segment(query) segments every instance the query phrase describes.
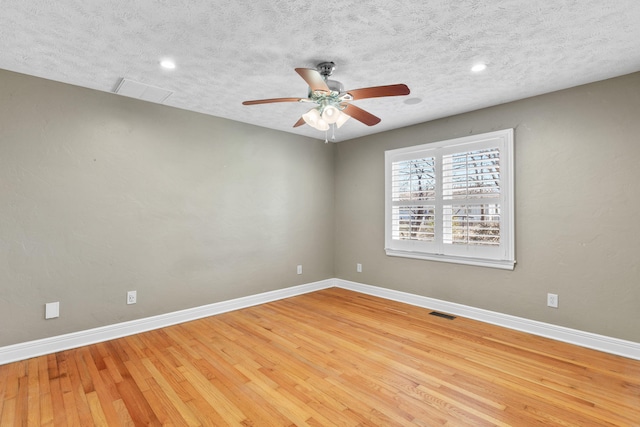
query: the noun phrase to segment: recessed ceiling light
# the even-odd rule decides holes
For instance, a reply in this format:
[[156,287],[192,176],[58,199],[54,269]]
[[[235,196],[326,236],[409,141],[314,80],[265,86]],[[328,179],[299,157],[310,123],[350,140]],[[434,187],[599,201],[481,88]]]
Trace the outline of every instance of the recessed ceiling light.
[[174,61],[169,59],[165,59],[160,62],[160,64],[161,66],[166,69],[175,69],[176,67],[176,65]]
[[473,65],[471,69],[472,72],[480,72],[486,69],[487,68],[486,64],[482,63],[478,63],[474,65]]

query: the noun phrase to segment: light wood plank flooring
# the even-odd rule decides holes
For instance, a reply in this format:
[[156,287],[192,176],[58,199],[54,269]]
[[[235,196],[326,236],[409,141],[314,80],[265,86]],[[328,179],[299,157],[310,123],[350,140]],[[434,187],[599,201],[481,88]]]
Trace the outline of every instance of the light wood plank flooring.
[[428,310],[339,289],[333,288],[116,340],[0,366],[0,426],[123,426],[136,425],[215,426],[234,425],[257,426],[486,426],[640,426],[640,362],[606,354],[462,318],[449,320],[429,315]]

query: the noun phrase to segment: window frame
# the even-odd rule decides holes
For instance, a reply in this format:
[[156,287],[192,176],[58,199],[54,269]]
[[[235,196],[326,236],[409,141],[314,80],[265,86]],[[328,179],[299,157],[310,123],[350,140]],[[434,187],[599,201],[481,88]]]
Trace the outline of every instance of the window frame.
[[[393,256],[513,270],[515,266],[514,195],[514,129],[505,129],[492,132],[385,151],[385,251],[388,256]],[[443,192],[443,157],[451,154],[498,147],[500,154],[500,196],[480,197],[476,200],[496,201],[500,206],[500,244],[495,247],[480,245],[451,245],[445,246],[442,225],[444,216],[443,209],[445,205],[456,205],[456,200],[445,199]],[[425,201],[422,205],[434,205],[436,214],[435,230],[436,238],[434,243],[415,240],[394,240],[392,222],[394,204],[392,198],[392,167],[395,162],[407,160],[435,157],[435,165],[436,196],[433,202]],[[469,203],[461,200],[457,205]]]

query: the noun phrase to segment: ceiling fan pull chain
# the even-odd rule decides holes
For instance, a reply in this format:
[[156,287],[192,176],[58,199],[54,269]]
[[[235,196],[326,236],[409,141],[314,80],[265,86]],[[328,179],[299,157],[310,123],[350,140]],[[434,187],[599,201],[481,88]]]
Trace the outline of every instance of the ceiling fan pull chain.
[[335,129],[336,125],[334,124],[331,125],[332,133],[332,141],[335,141]]
[[325,130],[325,141],[324,141],[326,145],[328,142],[328,137],[327,139],[328,130]]

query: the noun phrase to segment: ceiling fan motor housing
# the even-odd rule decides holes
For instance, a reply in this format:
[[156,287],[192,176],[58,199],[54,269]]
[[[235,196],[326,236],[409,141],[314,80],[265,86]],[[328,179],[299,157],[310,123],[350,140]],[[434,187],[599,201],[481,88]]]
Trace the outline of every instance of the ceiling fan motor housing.
[[338,81],[329,79],[335,69],[335,62],[330,61],[319,63],[316,68],[319,73],[323,78],[331,91],[340,93],[344,92],[344,87],[342,83]]
[[344,87],[342,83],[338,81],[334,80],[327,79],[326,82],[330,90],[335,92],[342,93],[344,92]]

